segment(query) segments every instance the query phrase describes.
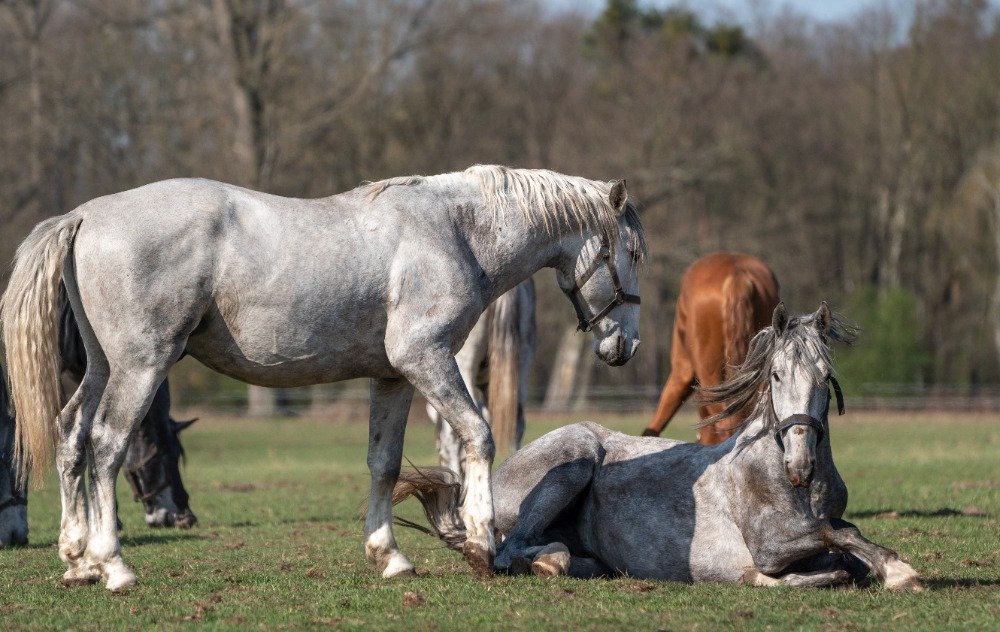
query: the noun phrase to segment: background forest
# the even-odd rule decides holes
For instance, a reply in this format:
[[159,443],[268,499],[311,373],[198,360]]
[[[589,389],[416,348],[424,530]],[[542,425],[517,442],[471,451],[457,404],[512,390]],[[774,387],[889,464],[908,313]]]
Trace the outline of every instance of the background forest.
[[[465,0],[0,0],[0,261],[6,262],[34,223],[98,196],[169,177],[199,176],[296,197],[325,196],[388,176],[460,170],[478,162],[547,168],[597,179],[627,178],[630,193],[640,204],[652,251],[643,278],[643,348],[627,366],[612,370],[573,350],[590,341],[571,333],[574,312],[547,272],[539,274],[539,350],[534,374],[535,400],[541,400],[556,363],[579,355],[566,399],[608,388],[651,398],[669,371],[670,328],[680,274],[694,258],[719,249],[757,254],[774,267],[791,310],[810,311],[823,299],[865,328],[858,348],[838,355],[845,388],[973,393],[1000,382],[1000,17],[986,0],[934,0],[876,4],[844,21],[819,23],[785,9],[758,9],[746,23],[707,22],[691,8],[651,6],[632,0],[609,0],[599,12],[579,13],[541,1]],[[246,389],[185,360],[172,375],[175,398],[188,404],[225,394],[241,402]],[[337,391],[312,391],[319,399]]]

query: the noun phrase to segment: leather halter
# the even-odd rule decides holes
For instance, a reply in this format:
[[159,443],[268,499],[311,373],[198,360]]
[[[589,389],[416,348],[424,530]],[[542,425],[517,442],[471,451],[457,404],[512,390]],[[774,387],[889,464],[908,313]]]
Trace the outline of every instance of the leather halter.
[[12,507],[19,506],[27,506],[27,498],[15,492],[6,500],[0,503],[0,512]]
[[802,425],[811,427],[818,432],[817,444],[821,442],[825,435],[825,429],[821,421],[807,414],[794,414],[783,420],[782,425],[774,432],[774,438],[783,453],[785,449],[782,438],[784,433],[792,427]]
[[153,500],[161,493],[171,486],[166,477],[163,477],[163,482],[154,489],[146,492],[140,474],[154,459],[158,461],[162,457],[155,445],[148,455],[139,463],[125,470],[124,475],[127,481],[133,489],[133,500],[136,502],[148,502]]
[[[573,288],[569,290],[564,290],[574,307],[579,323],[577,329],[583,332],[588,332],[614,308],[625,303],[640,304],[642,299],[637,295],[626,293],[621,284],[613,262],[611,250],[606,242],[602,242],[600,250],[585,272],[576,280]],[[615,294],[610,303],[596,314],[588,318],[583,305],[580,300],[579,294],[583,287],[600,268],[602,264],[607,267]]]

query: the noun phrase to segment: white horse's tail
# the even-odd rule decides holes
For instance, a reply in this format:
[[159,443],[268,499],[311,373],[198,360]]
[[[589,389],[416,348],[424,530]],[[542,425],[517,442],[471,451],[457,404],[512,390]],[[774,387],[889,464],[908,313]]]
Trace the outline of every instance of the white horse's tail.
[[76,211],[65,215],[49,219],[38,224],[17,250],[13,272],[8,286],[0,302],[0,317],[7,356],[12,401],[17,420],[15,427],[15,459],[19,462],[20,481],[26,481],[29,470],[51,461],[56,439],[56,421],[61,409],[59,346],[60,309],[59,292],[64,263],[69,254],[82,218]]
[[406,519],[399,518],[395,519],[401,525],[416,529],[440,539],[451,549],[461,550],[466,538],[466,529],[460,515],[461,495],[460,477],[450,469],[442,467],[421,467],[401,472],[393,491],[392,503],[395,505],[412,496],[418,499],[431,526],[430,529]]
[[489,373],[487,401],[493,435],[498,452],[516,449],[516,441],[519,399],[521,331],[520,332],[521,286],[516,286],[496,300],[488,309],[489,319]]

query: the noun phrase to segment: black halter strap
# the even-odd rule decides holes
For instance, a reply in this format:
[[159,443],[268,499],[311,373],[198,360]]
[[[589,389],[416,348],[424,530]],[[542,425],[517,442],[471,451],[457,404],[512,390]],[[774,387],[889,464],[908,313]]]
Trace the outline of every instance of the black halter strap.
[[132,488],[134,501],[143,503],[151,501],[169,487],[169,482],[166,477],[158,486],[151,490],[145,490],[141,475],[144,469],[148,467],[154,460],[159,461],[162,456],[155,447],[137,464],[124,470],[124,476]]
[[825,429],[821,421],[807,414],[796,414],[790,416],[784,420],[781,425],[774,433],[774,437],[780,449],[784,452],[783,436],[786,431],[795,426],[802,425],[809,426],[815,429],[818,433],[817,444],[822,441],[825,435]]
[[[614,265],[611,251],[607,243],[602,243],[601,249],[585,272],[576,280],[573,288],[565,292],[573,305],[579,322],[577,330],[585,332],[590,331],[594,325],[605,317],[616,307],[625,303],[640,304],[642,299],[637,295],[626,293],[621,284]],[[579,296],[581,289],[600,268],[602,264],[607,267],[615,294],[610,303],[596,314],[588,318]]]
[[12,507],[19,506],[27,506],[27,498],[15,492],[11,497],[0,503],[0,512]]
[[828,379],[833,389],[836,398],[838,413],[840,415],[845,415],[845,408],[843,392],[839,383],[833,375],[829,375]]

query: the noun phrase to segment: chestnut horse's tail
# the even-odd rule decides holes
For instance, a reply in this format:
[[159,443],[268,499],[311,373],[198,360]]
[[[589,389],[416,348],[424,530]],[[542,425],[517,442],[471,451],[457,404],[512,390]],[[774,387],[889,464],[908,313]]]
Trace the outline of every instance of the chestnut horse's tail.
[[727,380],[732,369],[741,365],[746,358],[749,341],[755,332],[755,322],[754,303],[760,290],[752,273],[739,265],[723,283],[723,322],[725,346],[725,373]]
[[493,435],[498,451],[515,449],[519,401],[521,332],[520,328],[521,314],[520,286],[516,286],[495,301],[488,309],[489,344],[488,351],[489,375],[487,401]]
[[83,217],[77,211],[41,222],[18,248],[9,284],[0,302],[4,344],[6,349],[12,400],[17,420],[15,427],[15,458],[19,465],[20,480],[25,482],[29,469],[51,461],[56,440],[56,421],[61,409],[59,338],[61,315],[60,286],[65,262]]

